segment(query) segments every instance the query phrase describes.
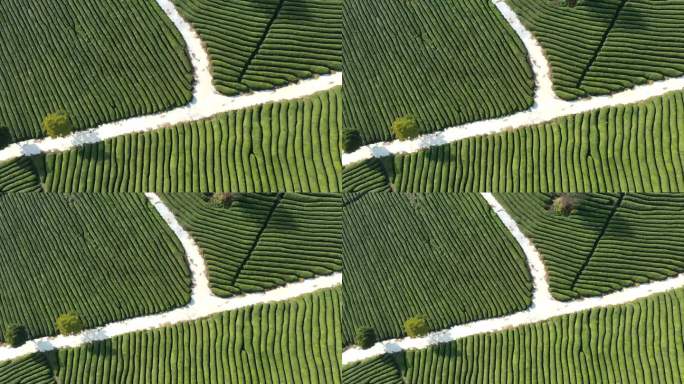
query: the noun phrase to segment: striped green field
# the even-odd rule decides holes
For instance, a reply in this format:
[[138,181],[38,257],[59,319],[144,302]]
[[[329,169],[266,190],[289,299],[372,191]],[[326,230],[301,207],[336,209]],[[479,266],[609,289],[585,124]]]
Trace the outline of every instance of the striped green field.
[[183,39],[171,21],[154,0],[121,0],[94,2],[87,0],[45,0],[37,1],[7,0],[0,3],[0,96],[0,126],[8,126],[15,141],[46,136],[39,124],[47,114],[61,110],[68,112],[76,129],[90,128],[105,122],[171,109],[188,103],[192,97],[193,72]]
[[[595,309],[563,316],[539,323],[490,334],[482,334],[435,346],[422,350],[412,350],[393,356],[397,360],[403,383],[424,384],[486,383],[525,384],[529,383],[566,384],[581,383],[585,384],[642,383],[674,384],[684,382],[684,348],[682,330],[684,319],[684,290],[678,289],[623,305]],[[374,360],[343,368],[345,378],[348,369],[365,374],[355,380],[345,381],[345,384],[366,384],[373,375],[385,374],[386,365],[378,366]]]
[[302,279],[342,271],[342,208],[340,195],[312,195],[283,193],[275,195],[261,194],[235,194],[230,208],[212,205],[203,194],[177,193],[162,195],[163,199],[174,212],[180,223],[191,235],[199,247],[206,262],[211,290],[218,296],[225,297],[243,293],[262,291]]
[[[671,192],[684,191],[684,92],[673,92],[635,104],[608,107],[575,115],[564,116],[544,123],[495,134],[474,137],[410,154],[397,155],[385,160],[384,172],[387,181],[396,191],[415,192],[491,191],[496,192],[550,192],[554,191],[579,192]],[[361,174],[378,167],[372,164],[348,166],[343,179],[359,179]],[[360,182],[348,186],[358,191],[366,187]],[[372,188],[377,188],[382,179],[376,174]]]
[[7,384],[56,384],[54,378],[51,368],[43,354],[36,354],[30,356],[17,359],[13,361],[0,362],[0,383]]
[[205,44],[209,55],[214,85],[222,94],[233,95],[243,92],[274,88],[319,74],[327,74],[334,70],[342,70],[342,0],[239,0],[219,2],[212,0],[173,0],[183,17],[190,22]]
[[0,193],[7,192],[34,192],[41,191],[40,179],[37,171],[33,163],[35,159],[23,157],[1,164],[0,162]]
[[396,118],[406,115],[414,115],[421,132],[430,132],[463,123],[502,116],[531,107],[533,103],[534,82],[526,51],[521,41],[491,1],[473,0],[433,0],[427,1],[367,0],[348,0],[344,10],[344,63],[346,95],[344,109],[345,128],[358,130],[365,144],[392,139],[390,127]]
[[684,29],[680,28],[684,21],[684,1],[680,0],[580,0],[576,7],[561,6],[555,1],[521,0],[509,0],[508,2],[540,43],[550,64],[555,90],[559,97],[569,100],[594,95],[608,94],[657,80],[684,75]]
[[[265,104],[245,109],[219,114],[213,117],[147,132],[125,135],[61,152],[48,153],[34,157],[33,163],[44,190],[51,192],[233,192],[335,192],[341,189],[341,170],[340,139],[342,91],[340,86],[331,90],[315,94],[306,98]],[[0,165],[0,189],[6,188],[1,178],[3,174],[18,173],[22,178],[30,179],[15,160]]]
[[129,194],[70,194],[0,194],[0,266],[0,333],[6,324],[17,323],[26,326],[31,338],[56,334],[54,321],[60,314],[71,311],[77,312],[88,328],[117,320],[165,311],[186,304],[190,299],[190,275],[181,244],[152,206],[143,195]]
[[396,364],[395,364],[393,356],[388,355],[384,355],[379,357],[360,362],[350,364],[343,367],[342,376],[342,382],[345,384],[405,384],[403,380]]
[[339,384],[341,373],[339,357],[342,349],[339,311],[341,299],[339,289],[327,289],[286,302],[264,304],[219,314],[200,320],[187,322],[157,329],[132,333],[73,349],[58,350],[54,373],[59,383],[118,384],[170,383],[216,384],[231,383],[257,384],[266,383]]
[[357,327],[373,327],[380,340],[403,336],[403,321],[417,315],[427,315],[429,327],[434,330],[485,318],[495,317],[525,309],[530,305],[532,284],[525,258],[517,243],[482,197],[477,194],[416,194],[369,193],[345,195],[343,237],[344,291],[343,332],[346,344],[350,343]]
[[576,211],[568,216],[558,215],[547,210],[555,195],[510,193],[496,196],[538,249],[547,267],[551,292],[558,300],[568,300],[589,296],[597,296],[642,283],[669,278],[684,272],[684,194],[622,194],[618,195],[584,194],[575,196]]

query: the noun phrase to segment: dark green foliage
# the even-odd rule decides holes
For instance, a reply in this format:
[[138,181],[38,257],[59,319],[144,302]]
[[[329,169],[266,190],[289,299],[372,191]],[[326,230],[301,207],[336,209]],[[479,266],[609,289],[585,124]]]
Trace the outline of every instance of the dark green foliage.
[[21,157],[7,162],[0,163],[0,192],[36,192],[42,190],[39,174],[35,166],[34,162],[38,158]]
[[0,315],[0,324],[24,324],[32,338],[57,334],[55,321],[58,315],[68,310],[74,310],[88,329],[119,320],[162,312],[187,304],[190,300],[191,280],[184,252],[178,239],[143,194],[74,194],[0,193]]
[[73,312],[67,312],[69,313],[64,313],[58,316],[55,322],[55,326],[58,332],[62,335],[71,335],[76,334],[82,331],[85,326],[83,322],[77,313]]
[[419,127],[416,120],[413,116],[408,115],[406,116],[398,117],[392,122],[391,130],[395,138],[402,140],[411,139],[419,136],[420,132]]
[[13,140],[11,134],[11,133],[8,127],[0,126],[0,150],[1,150],[8,146]]
[[250,1],[174,0],[184,18],[190,22],[206,45],[210,60],[214,85],[220,93],[234,95],[244,92],[274,88],[342,68],[342,0],[272,0]]
[[[621,105],[558,118],[544,123],[490,135],[477,136],[410,154],[403,154],[385,158],[385,173],[397,192],[590,192],[594,191],[617,192],[684,192],[684,147],[678,145],[684,134],[684,92],[677,91],[630,105]],[[370,166],[356,165],[344,174],[345,178],[359,178],[354,173],[366,172]],[[368,183],[368,188],[375,188],[375,184]]]
[[376,331],[371,327],[360,327],[356,329],[355,334],[354,340],[355,344],[363,349],[367,349],[373,346],[377,339]]
[[526,50],[516,33],[491,1],[470,0],[414,1],[384,0],[348,0],[344,7],[344,82],[345,96],[344,111],[345,129],[359,130],[364,144],[393,139],[392,123],[398,116],[413,115],[419,123],[420,133],[427,133],[470,122],[508,115],[532,107],[534,100],[534,79]]
[[143,0],[109,1],[73,0],[68,1],[52,0],[33,1],[8,0],[0,2],[2,21],[0,60],[0,126],[10,127],[13,139],[18,141],[46,136],[46,132],[41,126],[41,118],[56,111],[57,106],[69,112],[74,130],[81,130],[134,116],[156,113],[187,104],[192,98],[193,71],[182,36],[169,18],[155,1]]
[[345,194],[343,200],[344,207],[343,242],[344,281],[343,335],[347,345],[354,342],[357,327],[373,327],[379,340],[404,336],[403,322],[418,313],[428,316],[430,331],[491,317],[501,316],[525,309],[531,304],[532,283],[525,257],[516,241],[492,210],[483,197],[477,194],[423,194],[368,193],[364,194]]
[[342,373],[342,380],[344,384],[406,384],[402,379],[401,374],[391,355],[385,355],[360,362],[344,365]]
[[420,337],[424,336],[428,334],[430,330],[427,317],[422,315],[418,315],[413,317],[406,320],[405,321],[403,326],[405,334],[410,337]]
[[[681,383],[684,361],[681,326],[684,322],[684,290],[679,289],[644,298],[628,304],[594,309],[562,316],[550,320],[493,333],[485,333],[421,349],[409,350],[383,359],[402,360],[401,381],[379,381],[379,383],[444,384],[468,383],[487,384],[523,384],[534,383],[557,384],[582,383],[605,384],[624,384]],[[355,364],[352,369],[359,381],[344,381],[350,384],[376,383],[363,378],[387,377],[390,367],[379,358]],[[342,376],[349,377],[344,371]]]
[[342,147],[344,152],[349,153],[356,151],[362,144],[362,140],[359,131],[354,129],[343,129],[342,134]]
[[684,27],[684,0],[657,1],[653,0],[588,0],[579,2],[575,0],[555,1],[523,0],[512,0],[508,2],[541,45],[549,62],[555,90],[559,97],[569,100],[595,95],[609,94],[662,79],[684,75]]
[[47,115],[42,121],[42,128],[45,133],[46,134],[51,137],[58,137],[65,136],[71,133],[73,129],[73,124],[68,114],[63,111],[59,111]]
[[[341,384],[340,354],[341,350],[339,309],[341,305],[340,289],[323,289],[289,301],[261,304],[218,314],[199,320],[176,324],[172,326],[122,335],[72,349],[59,349],[56,365],[60,368],[55,373],[61,384],[103,384],[120,383],[122,377],[136,377],[123,383],[153,383],[254,384],[274,383],[283,384]],[[129,372],[131,376],[123,376],[122,372]]]
[[3,338],[6,344],[10,345],[12,347],[18,347],[24,344],[29,338],[27,330],[25,326],[18,324],[10,324],[5,326],[3,333]]
[[0,383],[7,384],[57,384],[50,366],[44,354],[37,353],[28,356],[9,361],[0,362]]
[[531,194],[503,193],[495,195],[539,251],[546,265],[551,292],[558,300],[570,300],[591,296],[599,296],[642,283],[674,277],[684,272],[684,215],[684,194],[584,194],[579,197],[581,203],[574,206],[572,214],[568,216],[549,214],[545,206],[553,201],[555,194]]
[[65,152],[52,152],[37,157],[45,171],[44,186],[47,192],[208,192],[338,192],[341,188],[341,86],[303,98],[261,105],[219,114],[210,118],[180,124],[169,128],[120,136],[97,143],[77,147]]
[[230,209],[217,209],[205,202],[200,194],[177,193],[161,195],[165,202],[174,213],[183,227],[190,233],[202,252],[207,263],[208,277],[212,291],[218,296],[225,297],[270,289],[301,279],[330,274],[342,270],[342,209],[340,195],[306,194],[261,194],[251,193],[233,194],[233,201]]

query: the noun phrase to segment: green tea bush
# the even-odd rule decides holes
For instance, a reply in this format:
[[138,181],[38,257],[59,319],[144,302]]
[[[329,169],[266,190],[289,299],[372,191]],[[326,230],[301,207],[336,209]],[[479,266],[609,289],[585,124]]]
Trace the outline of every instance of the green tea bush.
[[359,131],[355,129],[344,129],[342,135],[342,144],[344,152],[349,153],[353,152],[359,148],[362,144],[362,140]]
[[404,330],[407,336],[412,337],[420,337],[426,335],[429,331],[429,329],[426,316],[418,315],[408,319],[404,323]]
[[391,130],[396,138],[400,140],[412,139],[418,136],[420,132],[419,133],[418,125],[415,118],[411,115],[407,115],[398,118],[393,121],[391,128]]
[[60,315],[56,320],[56,327],[61,335],[72,335],[78,333],[84,329],[84,324],[80,318],[79,315],[74,312],[69,312]]
[[45,117],[42,122],[42,127],[48,136],[53,137],[59,137],[67,135],[73,131],[73,124],[69,116],[66,112],[62,111],[58,111],[50,114]]
[[370,327],[360,327],[356,329],[355,336],[355,344],[363,349],[367,349],[371,347],[375,343],[377,338],[376,333],[374,329]]
[[25,326],[18,324],[8,324],[4,329],[3,333],[5,342],[12,347],[18,347],[26,343],[28,339],[28,333]]

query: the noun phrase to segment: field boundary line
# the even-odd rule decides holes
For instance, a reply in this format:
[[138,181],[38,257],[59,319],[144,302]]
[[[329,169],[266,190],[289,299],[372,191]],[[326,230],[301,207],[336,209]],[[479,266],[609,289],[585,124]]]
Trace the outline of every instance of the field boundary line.
[[[535,282],[535,290],[533,304],[528,309],[504,316],[492,318],[461,324],[445,329],[432,332],[423,337],[415,338],[408,337],[389,339],[375,343],[371,348],[364,350],[355,346],[350,347],[343,351],[341,364],[345,365],[390,353],[395,353],[407,350],[422,349],[439,344],[450,342],[470,336],[491,333],[536,323],[560,316],[596,308],[625,304],[657,294],[684,287],[684,273],[667,279],[642,284],[630,287],[601,296],[585,298],[565,302],[552,299],[548,301],[537,295],[537,287],[541,274],[539,269],[532,271]],[[482,194],[502,220],[509,229],[519,229],[516,223],[510,227],[505,221],[513,220],[491,194]],[[526,251],[526,255],[532,255],[536,260],[527,260],[531,267],[542,260],[533,254]],[[524,250],[528,246],[523,245],[527,240],[523,240],[521,244]],[[517,234],[513,233],[514,237],[518,238]]]
[[0,151],[0,163],[24,156],[30,156],[48,152],[61,152],[87,144],[95,143],[126,134],[144,132],[168,127],[179,123],[199,120],[221,113],[267,103],[300,98],[322,91],[328,90],[342,84],[342,72],[336,72],[307,79],[271,90],[260,91],[234,96],[225,96],[216,91],[210,69],[210,60],[204,44],[195,30],[180,14],[171,0],[156,0],[159,6],[171,20],[183,37],[194,72],[193,96],[191,102],[184,106],[155,114],[138,116],[102,124],[96,127],[76,132],[64,137],[54,138],[31,139],[12,144]]
[[343,166],[370,159],[410,153],[478,136],[494,134],[527,126],[546,122],[561,117],[590,111],[605,107],[611,107],[635,103],[670,92],[684,89],[684,76],[671,78],[635,87],[609,95],[595,96],[573,101],[562,100],[554,93],[551,78],[551,69],[540,44],[528,29],[523,25],[518,16],[504,0],[491,0],[521,39],[528,53],[535,79],[535,103],[530,109],[498,118],[476,121],[446,128],[437,132],[422,135],[414,139],[402,141],[397,140],[368,144],[351,153],[343,153],[342,158]]
[[219,313],[261,304],[288,300],[323,289],[339,286],[342,282],[342,273],[339,272],[324,276],[320,276],[291,283],[263,292],[246,294],[228,298],[220,298],[211,291],[204,261],[200,251],[190,234],[182,228],[175,216],[155,193],[145,193],[146,197],[179,239],[185,251],[192,277],[192,292],[190,302],[185,306],[161,313],[122,320],[87,330],[75,335],[67,336],[53,336],[34,339],[29,341],[21,347],[13,348],[5,346],[0,347],[0,362],[11,360],[34,353],[81,346],[90,343],[109,339],[113,337],[135,332],[160,328],[187,321],[198,320]]

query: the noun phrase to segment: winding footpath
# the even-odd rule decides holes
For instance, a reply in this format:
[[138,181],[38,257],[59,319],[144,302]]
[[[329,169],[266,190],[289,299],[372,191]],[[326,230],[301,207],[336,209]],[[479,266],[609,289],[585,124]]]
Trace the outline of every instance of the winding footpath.
[[87,130],[76,132],[64,137],[56,138],[33,139],[13,144],[0,151],[0,163],[23,156],[30,156],[46,152],[65,151],[75,147],[96,142],[131,133],[148,131],[168,127],[182,122],[199,120],[220,113],[245,108],[270,102],[300,98],[322,91],[328,90],[342,84],[342,73],[338,72],[305,80],[280,88],[243,95],[228,97],[217,92],[212,82],[209,57],[200,38],[190,24],[184,20],[170,0],[157,0],[159,5],[181,33],[185,41],[194,71],[194,81],[193,98],[188,105],[168,111],[150,115],[140,116],[104,124]]
[[342,274],[338,273],[304,280],[267,291],[228,298],[220,298],[211,292],[204,262],[199,249],[188,232],[183,229],[174,215],[155,193],[146,193],[147,198],[179,239],[187,256],[193,284],[191,299],[188,305],[167,312],[110,323],[101,327],[86,330],[76,335],[38,338],[30,341],[18,348],[0,347],[0,362],[39,352],[46,352],[58,349],[75,347],[129,333],[163,327],[186,321],[197,320],[218,313],[233,310],[258,304],[288,300],[322,289],[338,286],[342,281]]
[[382,341],[365,350],[355,347],[347,348],[342,355],[342,361],[344,365],[389,353],[393,353],[411,349],[421,349],[441,343],[451,342],[469,336],[500,331],[546,320],[555,317],[595,308],[628,303],[658,293],[684,287],[684,273],[668,279],[626,288],[606,295],[563,302],[554,299],[550,294],[545,267],[539,253],[529,239],[525,237],[517,224],[496,199],[489,193],[481,194],[518,242],[526,256],[533,281],[533,303],[528,309],[505,316],[456,325],[450,328],[430,333],[424,337],[392,339]]
[[571,102],[560,99],[554,94],[550,73],[550,66],[539,43],[524,26],[515,12],[502,0],[492,0],[522,41],[527,50],[535,77],[536,88],[534,105],[528,110],[499,118],[477,121],[447,128],[441,131],[423,135],[411,140],[401,141],[397,140],[370,144],[362,147],[352,153],[343,153],[342,162],[344,166],[375,157],[377,158],[406,153],[411,153],[432,147],[446,144],[476,136],[493,134],[530,125],[541,123],[563,116],[582,113],[600,108],[635,103],[673,91],[684,89],[684,77],[673,78],[635,87],[631,89],[609,95],[591,97]]

